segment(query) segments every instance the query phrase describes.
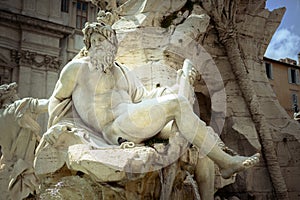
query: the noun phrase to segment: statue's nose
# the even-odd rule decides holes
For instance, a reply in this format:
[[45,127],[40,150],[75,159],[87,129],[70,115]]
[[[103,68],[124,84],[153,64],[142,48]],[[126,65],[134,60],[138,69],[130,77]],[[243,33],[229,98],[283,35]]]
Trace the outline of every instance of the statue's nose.
[[98,46],[103,45],[103,41],[101,40],[97,40],[96,42],[96,46]]

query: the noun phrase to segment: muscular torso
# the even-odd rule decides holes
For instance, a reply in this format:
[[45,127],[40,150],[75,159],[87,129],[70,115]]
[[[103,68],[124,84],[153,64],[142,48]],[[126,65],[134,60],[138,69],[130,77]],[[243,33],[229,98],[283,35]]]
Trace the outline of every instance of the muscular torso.
[[65,100],[71,98],[74,106],[72,112],[68,112],[65,117],[69,119],[71,113],[78,115],[85,124],[87,126],[91,129],[100,134],[102,133],[105,139],[112,144],[117,144],[118,138],[123,137],[133,142],[134,138],[128,137],[127,132],[116,128],[119,121],[122,121],[127,128],[127,125],[123,118],[129,112],[128,108],[132,109],[133,105],[141,101],[148,93],[140,82],[126,67],[115,64],[112,68],[110,72],[105,73],[99,70],[95,69],[89,64],[89,60],[85,57],[80,59],[74,60],[67,64],[63,69],[52,96],[49,103],[49,111],[50,115],[57,112],[55,108],[60,108],[58,105]]
[[81,67],[79,74],[78,72],[77,84],[72,94],[72,99],[76,110],[79,115],[84,122],[93,129],[97,131],[101,131],[123,112],[126,110],[128,104],[132,102],[131,97],[129,93],[127,81],[119,67],[114,66],[110,74],[104,73],[98,70],[91,70],[87,67]]

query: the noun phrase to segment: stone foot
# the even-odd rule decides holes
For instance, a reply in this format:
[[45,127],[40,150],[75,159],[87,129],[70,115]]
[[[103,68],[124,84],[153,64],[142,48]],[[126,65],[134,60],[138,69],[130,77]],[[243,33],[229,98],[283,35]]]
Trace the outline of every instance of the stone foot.
[[259,162],[260,155],[258,152],[250,157],[238,156],[238,155],[233,157],[233,163],[226,168],[224,168],[220,170],[222,177],[226,179],[231,177],[234,174],[244,170],[250,168],[254,166]]

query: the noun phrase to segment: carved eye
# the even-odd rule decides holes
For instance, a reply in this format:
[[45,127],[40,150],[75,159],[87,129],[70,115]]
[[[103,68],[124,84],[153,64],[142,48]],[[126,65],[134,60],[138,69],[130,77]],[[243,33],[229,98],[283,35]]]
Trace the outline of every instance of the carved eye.
[[96,40],[94,39],[92,39],[91,44],[93,44],[93,46],[96,42]]

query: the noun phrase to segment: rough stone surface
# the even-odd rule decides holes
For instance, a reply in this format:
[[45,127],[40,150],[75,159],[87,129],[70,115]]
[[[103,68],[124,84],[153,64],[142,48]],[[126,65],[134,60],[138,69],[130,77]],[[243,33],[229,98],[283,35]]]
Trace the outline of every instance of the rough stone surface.
[[[236,12],[226,16],[234,17],[235,29],[230,29],[229,19],[221,18],[222,13],[204,2],[198,4],[192,1],[166,1],[162,4],[154,1],[150,3],[143,1],[131,1],[123,7],[120,13],[121,19],[115,23],[114,27],[117,32],[120,45],[117,60],[135,71],[149,89],[163,85],[172,85],[175,76],[175,72],[182,65],[183,59],[187,57],[199,61],[200,76],[196,82],[195,91],[201,93],[202,99],[210,99],[210,104],[199,104],[203,107],[211,104],[212,110],[205,110],[207,123],[216,125],[214,130],[222,130],[222,138],[227,144],[239,153],[249,155],[256,151],[264,153],[266,148],[274,148],[262,143],[263,131],[255,120],[256,115],[263,115],[267,125],[273,130],[272,135],[267,137],[274,147],[281,171],[277,172],[283,177],[283,191],[287,187],[293,197],[298,191],[290,185],[295,182],[289,174],[291,169],[295,170],[294,175],[298,178],[298,172],[294,167],[299,166],[296,155],[299,151],[299,137],[296,133],[300,130],[299,125],[289,119],[280,106],[268,83],[261,60],[266,48],[285,10],[279,9],[271,12],[263,8],[266,3],[262,0],[255,1],[245,1],[235,5]],[[239,175],[235,183],[227,191],[238,193],[242,200],[250,195],[258,199],[269,198],[273,197],[272,175],[268,174],[273,170],[264,159],[261,164],[255,168]],[[247,74],[247,78],[252,82],[245,88],[236,80],[239,75],[239,71],[233,72],[232,65],[236,64],[231,58],[235,50],[239,51],[243,69]],[[226,92],[226,111],[222,110],[222,101],[219,105],[217,96],[223,84]],[[221,78],[222,85],[216,76],[212,76],[210,64],[215,65]],[[229,12],[226,8],[228,0],[218,1],[218,8]],[[178,194],[175,189],[183,176],[179,170],[172,195]],[[235,39],[237,46],[227,46],[223,44],[228,38]],[[226,117],[225,123],[216,119],[217,113]],[[251,106],[252,99],[259,103],[256,111]],[[245,91],[250,90],[254,92],[252,97],[245,96]],[[135,199],[138,192],[127,187]],[[224,30],[222,28],[219,20],[223,20]],[[184,198],[189,198],[187,194],[183,193]],[[232,195],[231,199],[237,198]]]
[[[300,128],[299,124],[289,118],[285,112],[280,106],[268,82],[262,63],[263,55],[272,36],[279,24],[284,13],[284,9],[279,9],[272,11],[265,10],[265,0],[251,0],[241,1],[236,5],[228,0],[217,1],[219,6],[210,6],[208,1],[163,1],[152,1],[132,0],[127,2],[119,12],[121,19],[114,24],[120,43],[120,47],[117,60],[136,72],[149,89],[163,85],[171,86],[176,76],[176,70],[180,68],[185,57],[189,56],[195,60],[200,60],[197,64],[201,66],[200,75],[196,81],[195,91],[199,93],[199,101],[205,99],[207,104],[199,103],[201,117],[205,107],[205,120],[207,124],[217,124],[214,130],[220,130],[221,136],[225,143],[239,153],[249,155],[257,151],[261,152],[264,156],[260,164],[256,167],[238,175],[234,184],[223,188],[225,183],[216,176],[216,183],[221,184],[215,187],[220,189],[220,197],[231,199],[289,199],[297,199],[300,193],[298,185],[299,176]],[[84,190],[92,192],[96,188],[101,188],[101,197],[97,196],[92,198],[103,199],[159,199],[161,190],[161,175],[158,171],[145,174],[144,178],[130,181],[91,187],[91,183],[81,177],[60,178],[67,187],[62,189],[61,185],[51,185],[52,192],[57,189],[69,197],[73,195],[69,191],[74,191],[74,198],[82,188],[73,188],[72,183],[85,185]],[[44,54],[39,54],[30,59],[21,56],[20,66],[22,92],[29,94],[32,83],[28,81],[33,77],[37,80],[42,80],[45,76],[50,77],[47,87],[51,88],[57,72],[38,73],[33,69],[44,59]],[[193,189],[192,184],[186,180],[185,169],[177,170],[176,166],[182,168],[182,163],[178,162],[174,167],[176,173],[174,185],[172,189],[172,199],[192,199]],[[219,94],[223,83],[226,94],[226,107],[224,112],[218,100],[216,104],[211,103],[214,96]],[[210,75],[209,70],[212,62],[216,67],[222,79],[222,85],[216,76],[204,79]],[[248,86],[242,85],[237,79],[244,70],[249,80]],[[189,159],[183,157],[181,161],[189,166],[192,174],[194,160],[192,155]],[[268,164],[268,155],[271,150],[275,154],[275,165]],[[274,165],[278,166],[277,175],[282,178],[279,184],[272,173]],[[4,36],[13,39],[19,34],[12,29],[6,29],[10,32]],[[40,45],[45,45],[43,38],[38,37],[37,44],[31,47],[41,48]],[[241,63],[231,58],[235,55],[236,49],[239,53]],[[226,45],[226,40],[234,39],[236,45]],[[52,41],[54,46],[58,46],[56,37],[46,39]],[[240,71],[233,70],[232,66],[237,64],[242,67]],[[118,177],[113,180],[122,180],[126,175],[117,173]],[[41,196],[50,197],[50,192],[45,189]],[[217,120],[216,116],[225,116],[225,122]],[[262,124],[256,120],[255,116],[263,116]],[[24,38],[32,38],[29,32],[24,31]],[[75,172],[64,172],[59,175],[74,175]],[[254,110],[251,103],[253,99],[258,103]],[[3,55],[9,60],[10,55],[7,50]],[[272,131],[269,136],[264,135],[266,129]],[[233,21],[236,27],[230,27],[231,16]],[[248,98],[245,91],[254,91]],[[85,158],[86,165],[92,165],[89,159]],[[55,165],[57,169],[63,166],[63,162]],[[227,9],[230,3],[232,3],[233,9]],[[40,12],[44,13],[48,11],[41,8]],[[54,60],[58,54],[51,54]],[[17,47],[17,42],[13,42],[12,46]],[[36,60],[33,66],[28,64]],[[212,89],[208,87],[214,81]],[[25,53],[32,55],[30,50]],[[226,13],[227,18],[221,13]],[[261,130],[261,125],[266,128]],[[224,36],[222,30],[226,30]],[[50,14],[53,18],[55,13]],[[170,168],[169,173],[174,169]],[[236,13],[227,13],[231,11]]]

